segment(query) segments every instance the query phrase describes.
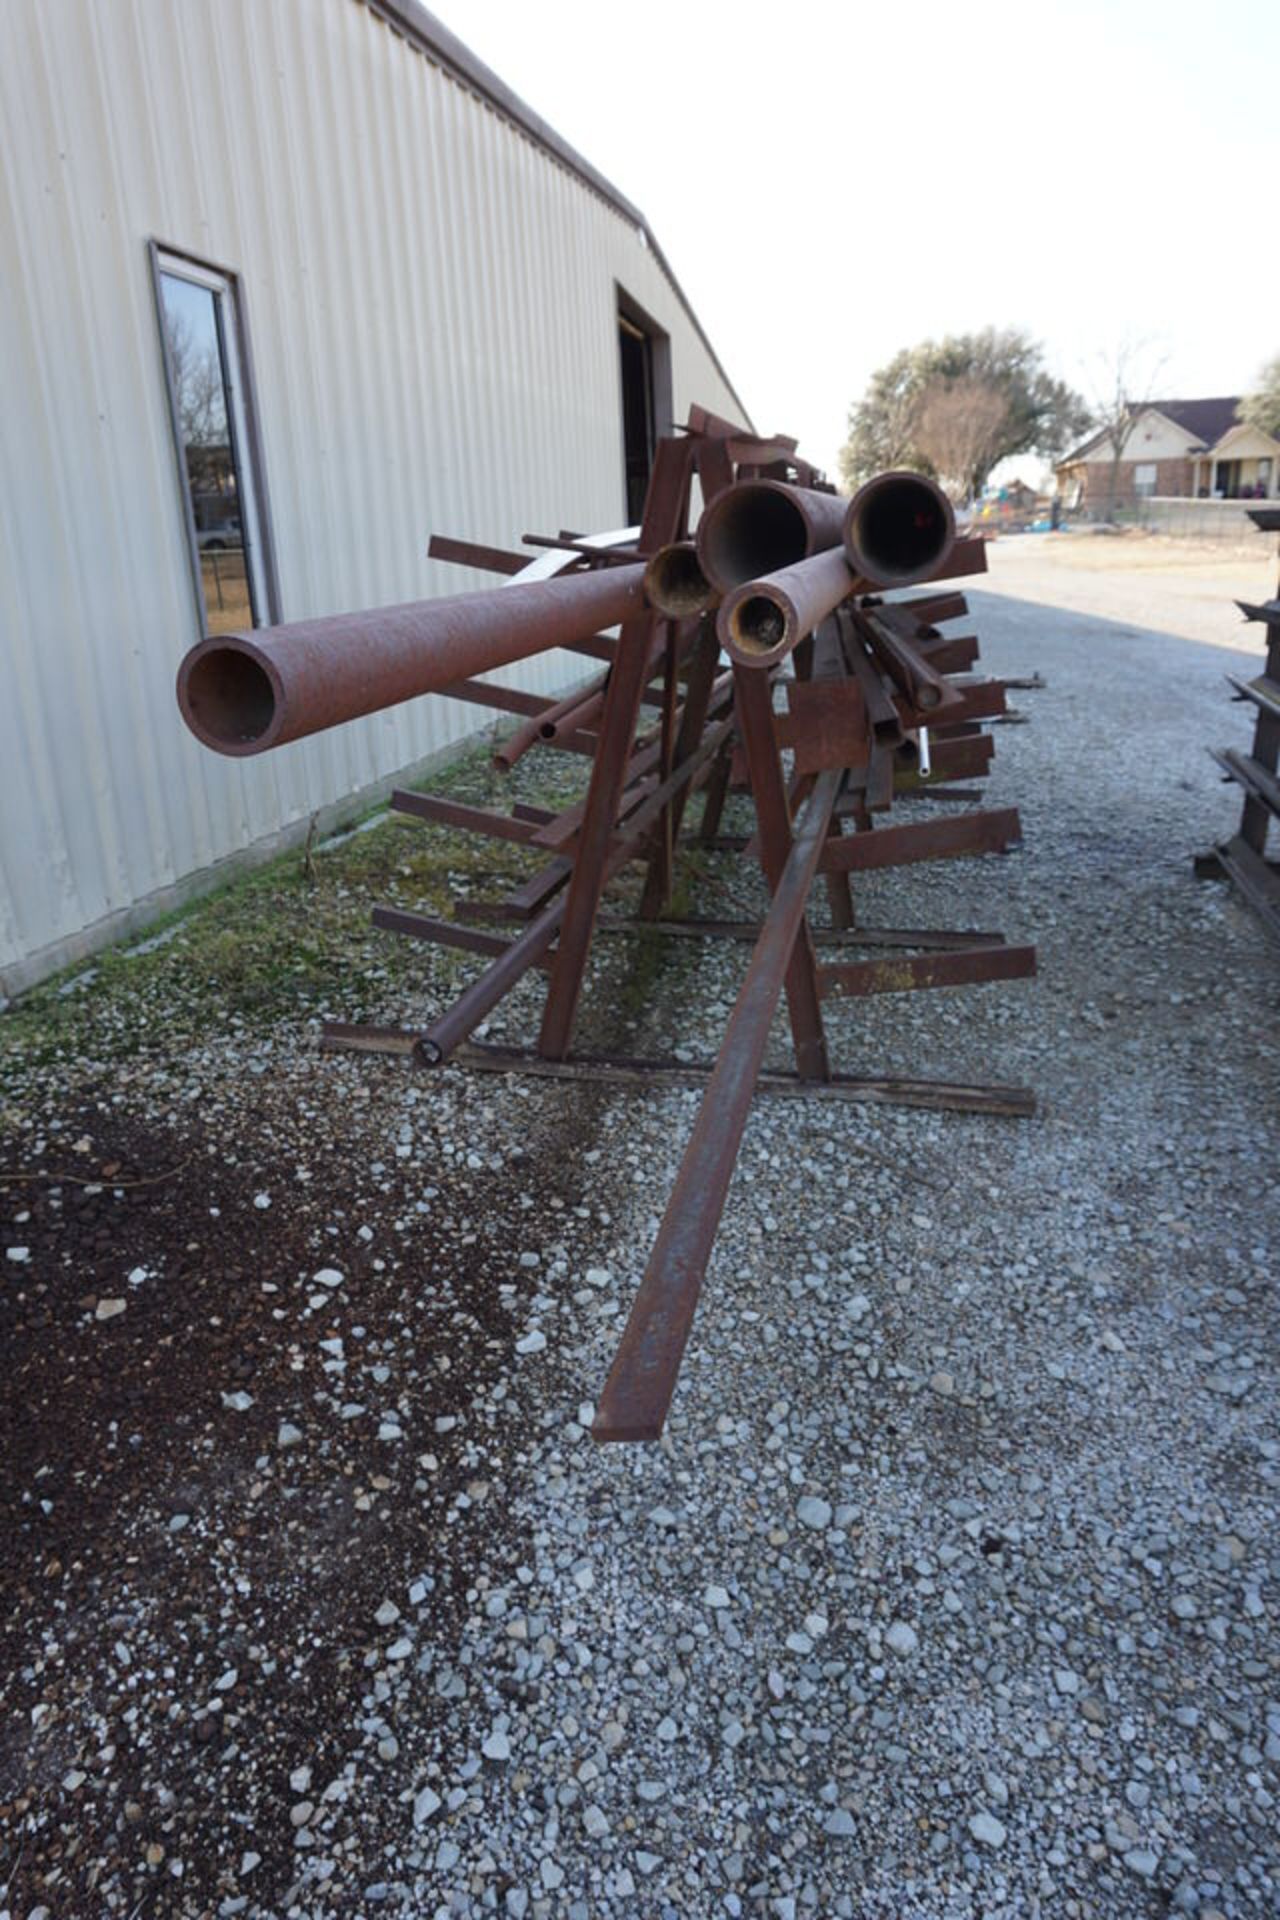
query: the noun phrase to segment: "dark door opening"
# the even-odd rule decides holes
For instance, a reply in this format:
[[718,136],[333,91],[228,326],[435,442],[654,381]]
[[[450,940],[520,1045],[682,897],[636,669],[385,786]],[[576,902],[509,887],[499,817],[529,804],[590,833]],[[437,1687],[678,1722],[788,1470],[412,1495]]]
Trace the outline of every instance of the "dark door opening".
[[620,313],[618,319],[620,349],[627,523],[632,526],[640,524],[653,459],[655,435],[653,345],[650,336]]

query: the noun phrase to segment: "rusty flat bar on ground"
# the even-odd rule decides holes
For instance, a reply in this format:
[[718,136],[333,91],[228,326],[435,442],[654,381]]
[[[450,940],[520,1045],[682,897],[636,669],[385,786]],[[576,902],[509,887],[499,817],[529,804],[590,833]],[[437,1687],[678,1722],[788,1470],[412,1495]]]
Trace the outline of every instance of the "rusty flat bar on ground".
[[[811,936],[817,945],[852,948],[877,947],[951,950],[1004,944],[1004,935],[995,931],[962,930],[823,927],[810,923]],[[759,937],[760,922],[705,919],[658,919],[599,919],[596,931],[605,934],[655,934],[679,938],[703,938],[752,943]]]
[[762,930],[728,1024],[717,1063],[708,1083],[646,1268],[597,1408],[592,1434],[599,1440],[651,1440],[659,1437],[666,1418],[728,1190],[777,1005],[804,920],[805,910],[841,777],[837,771],[821,774],[797,824]]
[[[901,1105],[935,1110],[986,1113],[1010,1117],[1029,1117],[1037,1111],[1034,1093],[1029,1089],[1007,1085],[922,1079],[903,1076],[835,1074],[827,1081],[804,1080],[795,1072],[764,1069],[757,1080],[757,1091],[767,1095],[841,1101],[848,1103]],[[460,1048],[450,1063],[469,1070],[625,1088],[638,1092],[693,1088],[705,1085],[715,1071],[716,1061],[682,1062],[670,1059],[617,1056],[570,1056],[565,1060],[550,1060],[532,1051],[471,1042]],[[388,1033],[387,1045],[364,1045],[361,1050],[411,1055],[414,1036],[397,1029],[350,1029],[354,1033]],[[333,1045],[361,1044],[334,1039]]]
[[933,860],[1001,852],[1022,839],[1020,821],[1016,808],[967,814],[900,826],[879,827],[844,838],[827,846],[821,863],[824,870],[863,872]]
[[860,997],[872,994],[914,991],[965,986],[1030,977],[1036,973],[1036,951],[1033,946],[1005,946],[956,952],[922,954],[892,959],[840,964],[819,968],[819,985],[824,998]]

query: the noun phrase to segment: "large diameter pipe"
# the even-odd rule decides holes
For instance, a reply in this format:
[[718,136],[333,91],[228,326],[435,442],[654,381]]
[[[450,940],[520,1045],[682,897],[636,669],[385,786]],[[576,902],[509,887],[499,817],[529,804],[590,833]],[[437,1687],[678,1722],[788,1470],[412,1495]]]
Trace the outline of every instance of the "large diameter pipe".
[[771,1024],[803,918],[844,773],[833,769],[820,775],[797,823],[793,843],[731,1017],[641,1284],[598,1405],[591,1432],[597,1441],[657,1440],[665,1421],[761,1067]]
[[847,501],[840,496],[779,481],[740,481],[718,493],[701,515],[696,538],[697,553],[704,575],[723,592],[755,578],[775,572],[827,548],[841,545]]
[[769,668],[787,657],[799,640],[816,629],[859,585],[841,548],[836,546],[735,588],[723,601],[717,620],[717,632],[721,645],[738,664],[755,668]]
[[952,503],[935,483],[918,473],[893,469],[866,482],[846,505],[842,541],[850,565],[868,584],[888,588],[909,586],[938,575],[957,538]]
[[513,663],[533,654],[586,639],[644,609],[644,565],[637,564],[566,575],[531,583],[207,638],[190,650],[179,668],[176,697],[187,726],[206,746],[233,757],[254,754]]

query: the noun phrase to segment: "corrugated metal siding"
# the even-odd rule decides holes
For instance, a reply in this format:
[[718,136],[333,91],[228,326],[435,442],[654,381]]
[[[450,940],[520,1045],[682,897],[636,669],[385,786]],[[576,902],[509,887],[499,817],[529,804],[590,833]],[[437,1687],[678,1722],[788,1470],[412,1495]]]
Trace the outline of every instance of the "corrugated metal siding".
[[[254,361],[284,619],[493,583],[424,557],[432,529],[507,545],[528,529],[618,524],[624,501],[614,283],[620,283],[671,335],[676,417],[695,399],[732,416],[740,410],[641,232],[566,168],[353,0],[7,0],[0,13],[0,615],[7,698],[0,701],[0,976],[9,990],[77,949],[78,938],[206,867],[435,752],[477,725],[477,709],[424,700],[248,763],[204,753],[177,722],[172,678],[197,630],[145,243],[150,239],[209,260],[241,277]],[[518,676],[548,689],[580,668],[559,656]]]

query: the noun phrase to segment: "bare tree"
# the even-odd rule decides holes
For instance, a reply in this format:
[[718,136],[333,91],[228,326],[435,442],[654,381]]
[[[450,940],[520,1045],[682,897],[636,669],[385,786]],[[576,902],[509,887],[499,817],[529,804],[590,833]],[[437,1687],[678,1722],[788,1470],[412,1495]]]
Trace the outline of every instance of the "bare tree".
[[1120,341],[1111,354],[1103,357],[1095,388],[1094,425],[1112,452],[1107,493],[1107,520],[1115,520],[1119,488],[1119,470],[1127,443],[1139,413],[1149,404],[1166,356],[1155,352],[1152,341],[1134,341],[1127,338]]
[[1009,424],[1009,404],[1007,396],[991,383],[973,374],[950,379],[936,378],[927,384],[919,396],[914,427],[914,444],[935,471],[945,490],[958,502],[971,498],[997,458]]

